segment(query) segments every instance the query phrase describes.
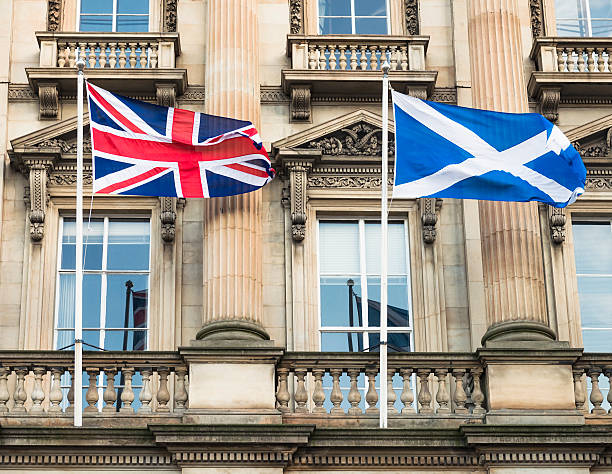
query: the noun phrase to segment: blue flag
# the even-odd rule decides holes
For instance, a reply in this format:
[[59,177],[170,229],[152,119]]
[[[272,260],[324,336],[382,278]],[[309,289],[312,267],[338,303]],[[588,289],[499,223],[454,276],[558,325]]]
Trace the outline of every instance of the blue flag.
[[556,207],[566,207],[585,191],[586,169],[579,154],[559,128],[537,113],[516,114],[487,111],[425,101],[393,91],[396,150],[395,179],[393,196],[397,198],[437,197],[502,201],[540,201]]

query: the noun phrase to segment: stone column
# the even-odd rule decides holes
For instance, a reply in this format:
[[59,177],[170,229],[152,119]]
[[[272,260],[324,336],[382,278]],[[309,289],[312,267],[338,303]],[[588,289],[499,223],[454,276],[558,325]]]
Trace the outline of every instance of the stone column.
[[[554,340],[556,336],[547,321],[540,229],[538,221],[538,208],[536,202],[524,203],[481,201],[479,207],[482,235],[482,246],[488,329],[483,339],[483,343],[489,340]],[[525,82],[521,41],[519,0],[469,0],[468,21],[474,107],[498,111],[519,113],[528,111],[528,101]]]
[[[204,213],[203,326],[197,335],[197,339],[270,339],[262,326],[262,268],[261,219],[262,197],[259,191],[242,195],[206,200]],[[258,127],[260,118],[259,75],[257,17],[257,0],[209,0],[206,54],[206,113],[251,121]]]

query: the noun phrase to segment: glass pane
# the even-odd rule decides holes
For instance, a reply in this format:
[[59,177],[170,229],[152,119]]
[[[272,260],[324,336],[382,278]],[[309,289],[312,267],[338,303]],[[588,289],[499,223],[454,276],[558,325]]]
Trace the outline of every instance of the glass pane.
[[558,19],[565,19],[580,18],[582,15],[582,10],[581,1],[577,0],[555,0],[555,14]]
[[612,2],[609,0],[590,0],[591,18],[594,19],[612,19]]
[[148,31],[149,21],[148,16],[142,15],[129,16],[117,15],[116,32],[144,32]]
[[85,32],[89,31],[94,32],[108,32],[112,31],[112,16],[100,15],[102,16],[85,15],[81,15],[80,20],[80,24],[79,28],[81,32]]
[[[57,321],[56,324],[58,328],[74,328],[74,313],[75,291],[75,274],[60,274],[59,279],[59,297]],[[63,347],[64,344],[59,344],[58,347]]]
[[[394,223],[392,222],[388,224],[388,274],[407,274],[405,236],[403,223]],[[381,246],[381,227],[380,223],[366,222],[365,227],[366,267],[367,274],[380,274]]]
[[321,221],[319,227],[320,251],[320,268],[321,274],[347,274],[347,275],[359,273],[360,269],[359,260],[359,227],[357,222],[327,222]]
[[355,34],[387,34],[387,22],[386,18],[355,18]]
[[108,259],[107,268],[110,270],[148,270],[149,262],[150,225],[148,220],[144,221],[131,221],[116,219],[112,219],[109,224],[108,249]]
[[[85,274],[83,277],[83,328],[98,328],[100,324],[101,275],[97,274]],[[69,328],[74,328],[74,309],[75,287],[75,274],[60,274],[59,289],[59,299],[57,325],[58,329]]]
[[358,352],[363,350],[363,334],[344,332],[342,333],[321,333],[321,351],[338,352]]
[[146,331],[139,331],[127,330],[128,331],[117,330],[113,331],[108,329],[105,333],[105,337],[104,348],[107,350],[146,350]]
[[574,246],[576,265],[576,272],[579,274],[612,274],[612,233],[609,221],[604,223],[574,223],[572,227],[574,236]]
[[610,20],[592,20],[592,35],[595,37],[612,37],[612,19]]
[[[578,283],[580,310],[582,327],[595,328],[612,328],[612,278],[606,277],[582,277],[578,276]],[[612,350],[612,342],[610,346]]]
[[350,18],[319,18],[319,34],[352,34],[352,24]]
[[[83,333],[83,339],[85,344],[82,350],[88,350],[92,351],[99,350],[98,347],[100,347],[100,331],[84,330]],[[88,379],[83,379],[86,380]]]
[[583,330],[583,343],[585,352],[608,352],[612,351],[612,329],[608,330]]
[[[409,327],[408,294],[407,277],[388,277],[388,304],[387,308],[388,316],[387,320],[388,327]],[[368,326],[377,328],[380,324],[380,298],[381,294],[380,289],[380,277],[368,277]]]
[[[410,343],[410,333],[388,333],[388,352],[411,352]],[[369,333],[368,337],[370,350],[372,352],[379,352],[380,344],[379,346],[380,338],[380,333]]]
[[[106,319],[106,328],[147,328],[148,301],[148,275],[124,274],[110,274],[107,278]],[[133,286],[128,291],[127,282],[132,282]],[[126,316],[126,306],[128,311]]]
[[[92,219],[89,223],[86,219],[83,224],[83,246],[84,270],[98,270],[102,268],[103,234],[103,220],[99,219]],[[62,250],[61,269],[75,269],[76,220],[67,218],[63,222]]]
[[353,13],[357,16],[386,16],[386,0],[354,0],[355,12]]
[[319,0],[319,16],[351,16],[351,4],[350,0]]
[[58,330],[57,333],[57,340],[55,346],[56,350],[62,349],[67,350],[73,350],[74,336],[74,330]]
[[587,24],[586,20],[557,20],[557,36],[581,37],[588,36]]
[[[362,325],[361,305],[357,303],[358,295],[361,294],[360,280],[358,276],[347,277],[322,277],[320,286],[321,296],[321,326],[339,326],[354,327]],[[349,281],[352,285],[351,305],[349,308]]]
[[93,13],[98,14],[102,13],[113,14],[113,0],[81,0],[81,13]]
[[148,14],[149,10],[149,0],[117,0],[117,14]]

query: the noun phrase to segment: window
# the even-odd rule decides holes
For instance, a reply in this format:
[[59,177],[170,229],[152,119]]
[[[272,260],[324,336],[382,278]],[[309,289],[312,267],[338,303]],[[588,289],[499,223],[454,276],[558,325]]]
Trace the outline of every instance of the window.
[[[107,350],[146,350],[148,346],[148,300],[150,257],[150,219],[127,219],[106,217],[92,219],[84,224],[83,330],[83,338],[86,350],[91,350],[95,347]],[[57,279],[55,337],[55,348],[60,349],[71,345],[74,341],[75,250],[76,222],[75,218],[62,218],[60,225],[60,238]]]
[[[379,351],[380,314],[380,222],[365,220],[338,221],[319,220],[320,317],[320,347],[322,351]],[[409,279],[409,261],[406,223],[402,221],[389,222],[388,307],[388,351],[406,352],[412,350],[412,321]]]
[[149,23],[149,0],[81,0],[78,3],[80,10],[78,16],[78,27],[79,31],[113,32],[144,32],[148,31]]
[[318,0],[319,34],[389,34],[388,4],[388,0]]
[[555,4],[557,31],[557,36],[579,36],[612,37],[612,2],[609,0],[556,0]]

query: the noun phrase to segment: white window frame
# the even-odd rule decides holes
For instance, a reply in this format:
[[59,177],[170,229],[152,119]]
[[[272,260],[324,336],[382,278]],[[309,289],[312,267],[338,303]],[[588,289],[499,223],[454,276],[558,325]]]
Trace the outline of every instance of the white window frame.
[[[110,32],[117,32],[116,26],[118,13],[117,14],[117,10],[118,0],[113,0],[113,4],[112,13],[86,14],[84,15],[93,16],[112,16],[112,28]],[[147,14],[120,14],[120,16],[134,16],[147,17],[147,30],[151,30],[151,6],[149,1],[148,11]],[[76,31],[79,32],[80,30],[81,4],[81,0],[77,0],[76,23]]]
[[[380,16],[355,16],[355,0],[350,0],[350,7],[351,9],[350,16],[323,16],[323,18],[351,18],[351,34],[355,34],[355,18],[383,18]],[[387,31],[385,34],[389,35],[391,30],[390,15],[390,9],[389,0],[385,0],[386,8],[386,21]],[[320,13],[319,2],[321,0],[315,0],[316,4],[317,32],[321,35],[325,35],[328,33],[320,33],[320,25],[319,21],[321,17]]]
[[[557,22],[562,21],[582,21],[586,22],[587,35],[581,37],[593,37],[592,20],[612,20],[612,18],[597,18],[593,19],[591,16],[590,1],[592,0],[580,0],[580,7],[584,15],[583,19],[579,17],[575,18],[567,18],[557,17],[556,20]],[[564,0],[567,1],[573,1],[571,0]]]

